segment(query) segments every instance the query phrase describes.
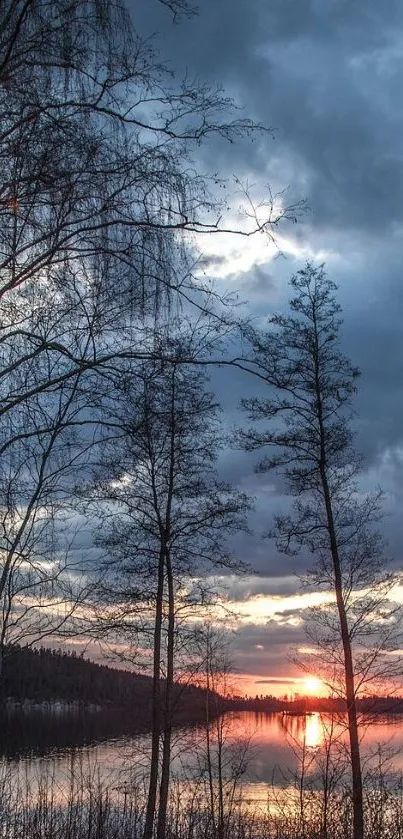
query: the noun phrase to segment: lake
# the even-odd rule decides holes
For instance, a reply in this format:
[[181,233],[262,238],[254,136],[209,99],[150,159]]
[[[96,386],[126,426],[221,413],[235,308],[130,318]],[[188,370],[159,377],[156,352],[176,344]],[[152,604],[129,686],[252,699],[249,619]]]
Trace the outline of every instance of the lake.
[[[61,803],[72,793],[72,786],[89,782],[108,788],[111,796],[126,798],[135,789],[138,796],[144,788],[149,754],[150,738],[147,732],[131,733],[129,727],[98,712],[92,714],[32,711],[25,713],[9,713],[3,718],[0,739],[1,772],[35,798],[45,781],[52,783],[53,799]],[[221,772],[226,785],[233,790],[234,777],[237,781],[237,794],[242,794],[244,806],[265,810],[268,800],[297,788],[303,773],[306,786],[319,789],[323,776],[328,744],[332,742],[332,754],[341,778],[346,755],[346,733],[343,719],[317,713],[304,716],[288,716],[280,713],[264,714],[242,712],[226,714],[212,723],[210,731],[210,763],[215,777],[218,771],[218,753],[221,753]],[[362,729],[362,756],[368,783],[382,760],[384,775],[395,776],[403,772],[403,717],[378,717],[370,721]],[[173,741],[172,780],[182,796],[206,781],[207,761],[206,733],[202,726],[175,730]]]

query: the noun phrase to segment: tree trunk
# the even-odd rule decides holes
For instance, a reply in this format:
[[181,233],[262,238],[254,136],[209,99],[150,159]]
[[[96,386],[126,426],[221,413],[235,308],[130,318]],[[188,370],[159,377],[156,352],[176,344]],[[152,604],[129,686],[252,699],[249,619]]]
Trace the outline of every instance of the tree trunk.
[[206,658],[207,662],[206,671],[206,697],[205,701],[206,715],[206,753],[209,788],[210,804],[213,832],[213,836],[217,836],[217,828],[215,806],[213,775],[212,756],[210,730],[210,668],[212,668],[212,650],[210,640],[210,631],[209,629],[207,639]]
[[353,833],[354,839],[363,839],[364,833],[362,775],[355,690],[354,672],[351,643],[343,595],[341,569],[330,494],[325,468],[321,466],[321,474],[328,525],[330,543],[334,572],[336,600],[339,618],[344,660],[345,684],[345,693],[347,705],[348,725],[352,779],[353,818]]
[[353,829],[354,839],[364,839],[362,774],[357,717],[354,671],[351,642],[343,594],[343,585],[338,544],[333,512],[332,498],[328,478],[326,450],[326,431],[323,416],[322,391],[320,380],[319,357],[318,346],[319,340],[315,312],[313,319],[315,329],[315,346],[314,350],[316,402],[320,436],[320,449],[319,470],[325,508],[334,575],[334,587],[338,612],[344,660],[345,694],[347,707],[350,754],[352,777]]
[[168,628],[167,651],[167,665],[164,720],[164,735],[159,804],[157,828],[157,839],[165,839],[168,797],[170,776],[171,746],[172,732],[172,700],[174,676],[174,633],[175,629],[174,592],[174,587],[172,569],[169,548],[165,552],[166,564],[166,572],[168,595]]
[[158,578],[154,632],[153,673],[152,716],[151,752],[149,785],[143,839],[152,839],[156,806],[159,764],[159,752],[161,732],[161,696],[160,677],[161,655],[161,643],[164,577],[164,552],[161,548],[159,557]]
[[221,715],[217,717],[217,757],[218,779],[218,822],[217,827],[218,829],[217,833],[218,839],[223,839],[224,833],[224,820],[225,816],[224,793],[223,762],[223,748],[224,744],[223,731],[223,724]]

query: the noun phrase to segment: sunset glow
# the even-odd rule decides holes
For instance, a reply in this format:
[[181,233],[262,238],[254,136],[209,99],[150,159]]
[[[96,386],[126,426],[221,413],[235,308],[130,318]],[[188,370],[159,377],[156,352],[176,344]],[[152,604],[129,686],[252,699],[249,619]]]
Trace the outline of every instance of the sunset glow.
[[327,686],[320,678],[313,675],[308,675],[304,677],[297,676],[292,673],[288,673],[283,670],[267,676],[263,678],[256,678],[248,673],[237,673],[233,682],[234,692],[238,695],[249,696],[253,697],[257,695],[270,695],[280,698],[286,695],[288,699],[292,700],[297,696],[314,696],[323,697],[328,695],[329,691]]
[[314,676],[307,676],[303,681],[304,692],[307,694],[316,696],[322,693],[324,687],[322,681],[318,678]]

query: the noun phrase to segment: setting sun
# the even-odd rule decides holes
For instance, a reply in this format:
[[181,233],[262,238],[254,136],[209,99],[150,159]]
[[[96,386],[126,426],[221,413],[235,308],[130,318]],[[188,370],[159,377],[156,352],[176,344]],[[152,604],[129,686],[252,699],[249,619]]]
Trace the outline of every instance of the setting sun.
[[317,695],[321,693],[323,689],[323,684],[319,678],[312,676],[307,676],[303,681],[304,690],[306,694]]

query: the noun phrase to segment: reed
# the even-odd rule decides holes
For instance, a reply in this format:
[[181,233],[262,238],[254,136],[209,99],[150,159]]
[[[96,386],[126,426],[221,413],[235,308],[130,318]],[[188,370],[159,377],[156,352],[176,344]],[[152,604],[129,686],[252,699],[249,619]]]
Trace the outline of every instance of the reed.
[[[85,761],[73,759],[68,771],[61,775],[55,762],[45,761],[41,772],[32,779],[28,762],[21,764],[18,776],[13,768],[4,763],[0,773],[0,837],[7,839],[142,839],[145,814],[143,788],[125,781],[109,787],[102,782],[97,768],[86,765]],[[273,788],[268,790],[267,808],[254,808],[240,798],[226,813],[223,825],[222,839],[350,839],[352,832],[351,798],[346,789],[333,793],[327,802],[328,810],[325,832],[323,826],[323,792],[306,787],[303,792],[305,798],[302,811],[300,805],[300,790],[281,790]],[[365,797],[366,831],[370,839],[403,839],[403,781],[401,777],[392,777],[380,766],[378,772],[366,778]],[[166,833],[166,839],[211,839],[214,832],[211,814],[202,779],[195,778],[172,786]]]

